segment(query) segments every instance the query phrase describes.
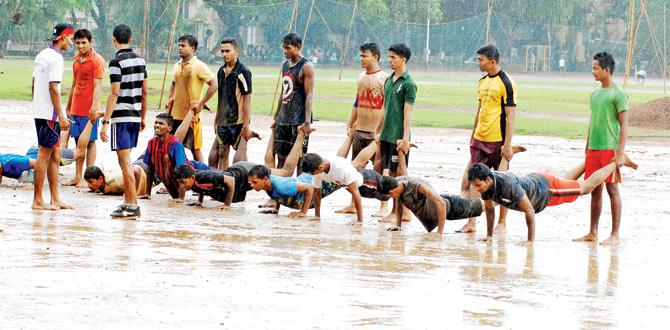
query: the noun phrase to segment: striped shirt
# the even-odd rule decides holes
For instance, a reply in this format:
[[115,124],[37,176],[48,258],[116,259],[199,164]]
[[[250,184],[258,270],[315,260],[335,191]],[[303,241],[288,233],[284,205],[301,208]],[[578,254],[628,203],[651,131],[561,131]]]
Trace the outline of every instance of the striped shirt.
[[111,119],[112,123],[141,122],[142,98],[142,88],[143,82],[147,77],[146,62],[130,49],[121,49],[116,54],[115,58],[110,61],[109,65],[110,83],[120,83],[120,89],[116,104]]

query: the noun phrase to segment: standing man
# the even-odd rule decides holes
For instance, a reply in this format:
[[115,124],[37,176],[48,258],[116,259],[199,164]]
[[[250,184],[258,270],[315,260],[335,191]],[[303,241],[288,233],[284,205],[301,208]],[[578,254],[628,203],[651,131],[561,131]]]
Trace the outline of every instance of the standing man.
[[[92,49],[93,40],[91,31],[82,28],[74,33],[74,41],[78,51],[73,61],[73,80],[66,109],[67,114],[71,121],[70,134],[75,140],[75,144],[78,144],[78,140],[89,120],[94,120],[92,129],[85,153],[87,167],[95,164],[96,154],[96,141],[98,137],[98,119],[97,115],[100,105],[101,82],[105,71],[105,60]],[[83,170],[83,163],[84,157],[76,157],[76,172],[75,177],[67,181],[65,185],[77,186],[81,181]],[[67,134],[63,144],[67,146]]]
[[232,162],[247,161],[246,145],[252,134],[250,127],[250,116],[252,85],[252,75],[248,68],[238,60],[239,50],[237,41],[233,38],[226,38],[221,41],[221,51],[225,64],[221,66],[217,74],[218,88],[218,102],[215,120],[215,130],[217,137],[214,142],[209,157],[209,166],[213,168],[227,169],[229,165],[229,155],[231,146],[236,152]]
[[131,149],[137,146],[139,132],[145,128],[145,117],[147,108],[148,80],[145,61],[136,54],[130,47],[132,40],[132,31],[127,25],[121,24],[114,28],[112,41],[117,51],[116,56],[109,62],[110,88],[110,94],[107,100],[106,109],[100,134],[102,142],[106,142],[110,139],[107,134],[107,128],[111,121],[111,149],[117,153],[118,161],[122,171],[124,188],[124,203],[117,207],[110,215],[114,218],[136,218],[141,215],[140,208],[137,204],[137,193],[131,158]]
[[[308,138],[310,131],[310,125],[312,121],[313,107],[314,67],[310,61],[301,55],[302,43],[302,38],[294,33],[289,33],[282,38],[282,46],[286,60],[281,68],[282,78],[282,96],[272,124],[274,139],[273,152],[277,157],[277,169],[282,167],[296,139],[298,127],[302,124],[302,128]],[[307,152],[309,139],[305,138],[303,145],[303,154]],[[301,159],[297,167],[297,173],[301,173]]]
[[[379,143],[379,149],[381,156],[383,169],[389,169],[390,177],[405,176],[409,158],[411,127],[411,115],[416,97],[417,86],[407,71],[406,65],[411,56],[411,50],[402,42],[389,47],[389,63],[394,72],[386,81],[384,87],[384,105],[385,109],[376,127],[375,138]],[[405,167],[398,168],[399,157],[404,157]],[[409,212],[402,216],[404,220],[409,221]],[[392,215],[385,221],[391,221]]]
[[[356,97],[347,126],[347,135],[353,137],[352,146],[352,160],[356,158],[360,151],[372,143],[375,143],[375,130],[379,122],[383,115],[384,95],[384,84],[388,78],[388,74],[381,70],[379,65],[380,55],[380,49],[376,43],[365,43],[360,46],[360,62],[365,71],[360,74],[357,81],[357,93]],[[387,205],[387,201],[382,201],[377,215],[384,217],[388,215]],[[353,201],[348,207],[335,212],[339,213],[352,213],[357,212]],[[374,166],[377,171],[382,175],[382,168],[380,158],[375,157]]]
[[[621,180],[619,168],[625,164],[625,157],[624,153],[628,132],[628,112],[629,106],[627,96],[620,86],[614,83],[612,76],[615,66],[615,62],[611,54],[604,52],[594,55],[592,73],[595,80],[601,82],[601,88],[593,92],[590,99],[591,117],[586,147],[585,178],[587,179],[598,170],[606,166],[613,160],[616,164],[616,170],[605,181],[606,189],[610,199],[612,218],[612,228],[610,237],[600,243],[604,245],[616,244],[619,239],[619,227],[621,218],[622,204],[618,188],[618,184]],[[590,230],[588,234],[575,241],[597,241],[599,220],[602,209],[602,183],[592,190]]]
[[[74,32],[72,25],[65,23],[59,23],[54,27],[52,45],[42,51],[36,56],[32,82],[32,105],[39,148],[34,175],[34,195],[32,209],[41,209],[52,210],[73,208],[60,200],[59,191],[58,171],[61,157],[61,152],[59,140],[61,127],[64,131],[69,129],[69,122],[61,109],[60,89],[64,68],[64,62],[61,52],[68,50],[72,42],[72,36]],[[42,196],[45,175],[48,179],[51,197],[50,205],[45,203]]]
[[[178,52],[181,59],[174,66],[174,71],[173,80],[169,90],[169,97],[166,107],[167,111],[174,119],[174,123],[171,134],[175,134],[177,129],[181,124],[189,109],[193,108],[196,114],[183,141],[185,147],[191,150],[194,159],[201,162],[204,160],[201,152],[202,144],[202,129],[200,121],[200,111],[206,106],[206,102],[217,92],[217,83],[213,74],[207,65],[201,61],[194,55],[198,46],[198,42],[195,36],[189,34],[181,36],[178,40]],[[204,96],[200,98],[203,86],[207,82],[208,88]]]
[[[479,67],[481,72],[485,72],[486,76],[480,79],[478,85],[478,91],[479,103],[470,140],[470,153],[471,157],[464,174],[461,190],[467,194],[468,188],[467,173],[473,164],[482,163],[495,170],[506,171],[514,153],[511,144],[514,131],[516,100],[516,85],[510,76],[500,68],[499,63],[500,53],[494,45],[486,45],[477,50]],[[501,206],[497,230],[505,232],[507,209]],[[470,218],[467,224],[456,232],[469,233],[476,231],[476,218]],[[469,196],[474,198],[480,196],[475,190],[470,188]]]

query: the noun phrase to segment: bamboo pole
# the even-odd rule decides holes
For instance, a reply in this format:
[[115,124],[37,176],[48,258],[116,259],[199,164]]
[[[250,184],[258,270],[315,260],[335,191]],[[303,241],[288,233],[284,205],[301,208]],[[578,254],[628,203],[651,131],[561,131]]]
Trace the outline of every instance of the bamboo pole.
[[306,24],[303,35],[303,45],[306,44],[307,34],[309,25],[310,25],[312,13],[314,8],[315,0],[312,0],[308,16]]
[[624,91],[626,89],[633,57],[635,35],[633,30],[635,18],[635,0],[629,0],[629,16],[627,48],[623,87]]
[[[666,20],[667,4],[664,4],[663,7],[663,58],[667,60],[667,29]],[[666,75],[664,78],[664,95],[667,95],[667,88],[666,83],[668,72],[668,68],[666,64]]]
[[493,9],[493,1],[495,0],[488,0],[487,13],[487,23],[486,27],[485,44],[490,44],[490,36],[491,20]]
[[148,55],[147,47],[148,31],[148,16],[150,5],[150,0],[145,0],[144,2],[144,6],[143,29],[141,45],[142,50],[143,54],[143,58],[147,59]]
[[345,46],[342,53],[341,66],[338,78],[338,81],[341,81],[342,74],[345,63],[347,56],[349,45],[350,36],[353,23],[355,16],[355,12],[356,14],[358,0],[355,0],[354,6],[353,8],[347,35],[346,39]]
[[177,0],[177,4],[170,34],[167,42],[168,54],[167,58],[165,62],[163,79],[162,84],[158,107],[158,109],[161,109],[166,79],[167,70],[169,61],[170,61],[173,45],[172,46],[173,41],[180,9],[181,5],[181,0]]
[[646,6],[646,1],[642,0],[641,4],[641,8],[642,12],[645,16],[650,32],[652,39],[652,43],[654,47],[657,62],[661,68],[663,78],[664,82],[664,95],[665,93],[665,85],[667,69],[667,61],[665,57],[666,56],[662,56],[662,51],[660,43],[657,37],[653,26],[650,18],[647,11]]

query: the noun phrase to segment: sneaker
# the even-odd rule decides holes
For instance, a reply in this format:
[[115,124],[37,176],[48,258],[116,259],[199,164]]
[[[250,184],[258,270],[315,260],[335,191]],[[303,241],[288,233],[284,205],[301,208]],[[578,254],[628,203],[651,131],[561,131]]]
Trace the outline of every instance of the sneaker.
[[129,205],[123,204],[119,206],[109,215],[114,218],[136,218],[140,217],[141,213],[140,212],[140,207],[137,205]]

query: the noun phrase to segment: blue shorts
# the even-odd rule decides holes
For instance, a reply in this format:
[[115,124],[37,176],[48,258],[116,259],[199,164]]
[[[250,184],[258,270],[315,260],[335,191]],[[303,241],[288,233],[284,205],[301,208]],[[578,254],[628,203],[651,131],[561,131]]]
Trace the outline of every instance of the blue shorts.
[[[81,116],[71,115],[70,119],[72,122],[70,126],[70,135],[75,139],[75,143],[78,143],[78,138],[82,133],[86,126],[89,120],[89,116]],[[90,136],[89,141],[94,141],[98,139],[98,126],[99,120],[96,120],[93,125]]]
[[125,122],[123,123],[111,123],[111,145],[112,151],[130,149],[136,147],[137,145],[140,128],[140,122]]
[[210,170],[209,166],[201,162],[193,160],[189,160],[189,161],[194,169],[201,170]]
[[42,119],[35,118],[35,125],[37,134],[38,146],[50,148],[59,146],[60,136],[60,127],[57,121]]

